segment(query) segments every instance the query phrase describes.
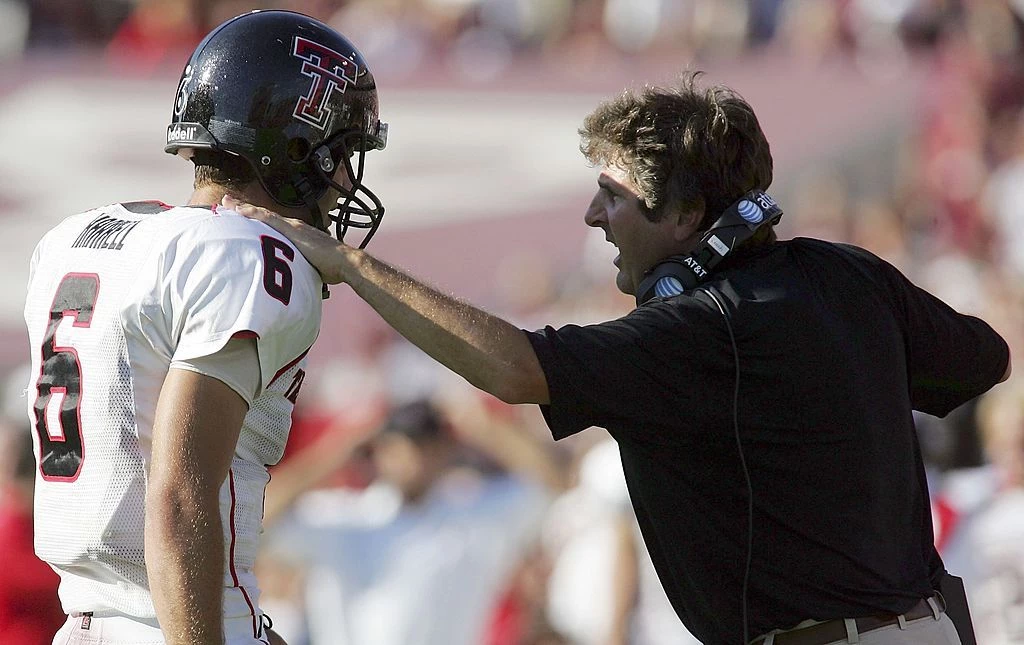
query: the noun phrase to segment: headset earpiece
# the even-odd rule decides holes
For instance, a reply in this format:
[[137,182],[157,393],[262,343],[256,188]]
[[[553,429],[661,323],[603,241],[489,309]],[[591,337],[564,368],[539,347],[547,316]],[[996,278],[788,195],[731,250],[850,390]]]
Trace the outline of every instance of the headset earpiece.
[[668,297],[679,295],[701,283],[708,275],[710,271],[738,246],[753,236],[763,227],[776,225],[784,213],[773,198],[763,191],[752,190],[728,207],[704,235],[690,254],[669,257],[651,269],[640,283],[636,296],[638,306],[655,297]]

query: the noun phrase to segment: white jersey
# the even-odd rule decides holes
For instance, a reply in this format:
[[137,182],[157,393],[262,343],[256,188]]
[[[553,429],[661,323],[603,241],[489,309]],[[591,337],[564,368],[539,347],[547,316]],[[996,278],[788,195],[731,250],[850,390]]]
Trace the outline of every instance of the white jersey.
[[160,388],[172,362],[192,360],[215,353],[234,337],[255,338],[260,366],[259,386],[243,424],[228,477],[219,493],[225,547],[224,618],[258,617],[258,591],[253,569],[261,527],[264,488],[269,479],[266,467],[281,459],[290,427],[293,405],[304,374],[304,357],[319,332],[322,284],[318,274],[289,243],[270,228],[225,209],[169,206],[154,202],[112,205],[68,218],[42,238],[33,255],[25,313],[33,360],[28,406],[38,464],[35,503],[35,551],[61,575],[59,594],[65,611],[127,616],[150,622],[156,621],[144,561],[144,501],[154,418]]

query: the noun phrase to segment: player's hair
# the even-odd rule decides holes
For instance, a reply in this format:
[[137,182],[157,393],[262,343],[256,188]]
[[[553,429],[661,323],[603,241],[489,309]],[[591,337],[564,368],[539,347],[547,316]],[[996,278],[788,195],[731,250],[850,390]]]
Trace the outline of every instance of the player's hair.
[[599,105],[585,120],[579,131],[581,151],[591,164],[620,167],[640,191],[648,218],[653,221],[661,219],[669,209],[678,208],[685,212],[704,209],[704,217],[699,228],[707,229],[726,208],[748,191],[755,189],[766,190],[772,181],[773,164],[770,148],[751,106],[731,89],[720,85],[701,90],[696,83],[702,72],[685,72],[677,87],[645,87],[640,91],[630,90]]
[[238,156],[219,151],[203,149],[194,149],[192,160],[195,165],[194,188],[198,189],[203,186],[212,184],[238,191],[243,190],[257,180],[254,170],[246,160]]

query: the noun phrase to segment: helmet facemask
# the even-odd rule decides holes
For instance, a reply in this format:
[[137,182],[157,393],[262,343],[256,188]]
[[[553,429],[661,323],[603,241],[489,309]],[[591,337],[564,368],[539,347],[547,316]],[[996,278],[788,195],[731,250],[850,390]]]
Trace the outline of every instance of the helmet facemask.
[[[336,208],[327,213],[334,226],[334,233],[338,240],[344,242],[345,236],[350,228],[367,230],[357,248],[365,248],[379,226],[385,210],[379,198],[362,183],[366,151],[372,149],[382,149],[386,146],[387,124],[379,123],[377,129],[379,134],[371,136],[367,132],[355,130],[340,133],[328,143],[317,148],[311,155],[310,164],[322,182],[339,193]],[[338,163],[343,163],[347,174],[351,181],[351,187],[346,187],[335,181],[334,177]]]

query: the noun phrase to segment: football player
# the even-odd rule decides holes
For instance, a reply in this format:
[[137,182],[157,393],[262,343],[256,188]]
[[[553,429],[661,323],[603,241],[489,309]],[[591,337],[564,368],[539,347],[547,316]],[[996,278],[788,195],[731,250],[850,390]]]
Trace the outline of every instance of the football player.
[[352,227],[364,229],[364,247],[384,215],[379,199],[362,184],[364,153],[385,147],[387,128],[379,119],[375,81],[361,55],[345,37],[314,19],[292,12],[269,11],[244,14],[215,28],[194,51],[177,86],[165,150],[195,164],[194,192],[185,207],[158,202],[116,203],[69,217],[43,237],[33,254],[25,313],[33,361],[28,406],[38,464],[35,505],[35,552],[60,574],[59,596],[68,618],[54,643],[148,643],[229,645],[280,642],[259,607],[259,589],[252,570],[259,540],[267,467],[281,459],[304,374],[305,358],[319,331],[323,285],[318,274],[283,236],[218,205],[227,194],[272,207],[325,230],[333,221],[339,238]]

